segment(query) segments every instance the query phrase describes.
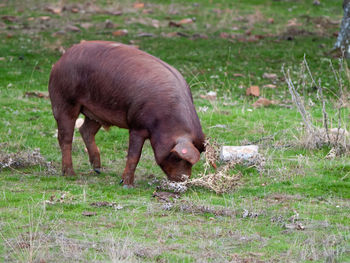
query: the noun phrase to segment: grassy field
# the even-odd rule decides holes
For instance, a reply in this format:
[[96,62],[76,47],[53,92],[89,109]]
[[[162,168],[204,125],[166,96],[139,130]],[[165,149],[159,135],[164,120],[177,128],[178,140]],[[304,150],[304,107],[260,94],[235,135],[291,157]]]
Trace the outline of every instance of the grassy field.
[[[325,158],[331,149],[329,145],[314,149],[307,148],[302,118],[294,106],[281,68],[289,69],[296,86],[305,79],[299,90],[316,126],[323,127],[322,104],[311,78],[301,70],[304,56],[317,83],[322,82],[329,127],[337,127],[340,115],[342,127],[346,129],[350,116],[348,105],[349,75],[345,63],[329,55],[336,37],[342,15],[342,0],[322,1],[320,5],[314,5],[312,0],[303,1],[291,0],[221,0],[215,1],[163,0],[138,2],[101,0],[89,1],[76,1],[2,0],[0,6],[0,161],[17,160],[17,164],[0,170],[0,261],[9,262],[350,262],[350,159],[348,153],[332,158]],[[265,168],[260,172],[254,167],[238,166],[233,172],[242,172],[241,184],[230,192],[220,195],[203,188],[192,187],[169,207],[152,196],[160,179],[166,178],[155,162],[150,143],[146,143],[136,173],[136,188],[124,190],[119,183],[126,159],[128,131],[114,127],[108,132],[101,130],[96,139],[101,152],[103,172],[100,176],[92,173],[80,134],[76,131],[73,146],[73,160],[77,177],[60,177],[60,152],[56,136],[56,126],[48,99],[32,96],[30,92],[46,92],[51,68],[64,50],[81,41],[95,39],[116,41],[134,45],[158,57],[179,69],[190,85],[204,132],[221,145],[242,145],[255,143],[266,160]],[[273,106],[256,108],[252,105],[258,98],[245,95],[246,88],[258,84],[262,97],[277,101]],[[193,170],[194,177],[204,172],[204,156]],[[187,18],[193,22],[170,28],[169,21],[176,23]],[[209,100],[204,97],[210,91],[218,92],[216,100]],[[264,73],[278,74],[276,79],[263,78]],[[40,165],[30,165],[31,160],[39,160]],[[45,162],[53,162],[49,170]],[[40,148],[40,155],[31,156]],[[276,88],[263,87],[272,83]]]

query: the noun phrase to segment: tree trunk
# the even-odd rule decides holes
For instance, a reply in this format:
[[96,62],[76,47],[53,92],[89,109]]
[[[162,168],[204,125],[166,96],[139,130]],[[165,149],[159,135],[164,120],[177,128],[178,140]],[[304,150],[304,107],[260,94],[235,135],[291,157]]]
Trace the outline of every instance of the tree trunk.
[[350,0],[344,0],[343,5],[344,15],[341,24],[340,32],[339,32],[337,40],[334,46],[334,50],[339,50],[343,53],[346,58],[350,58]]

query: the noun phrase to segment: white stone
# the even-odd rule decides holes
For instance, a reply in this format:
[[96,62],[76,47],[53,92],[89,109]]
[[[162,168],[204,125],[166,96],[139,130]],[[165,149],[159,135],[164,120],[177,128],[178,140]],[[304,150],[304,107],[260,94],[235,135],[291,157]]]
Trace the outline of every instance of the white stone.
[[259,147],[260,146],[254,145],[249,145],[247,146],[222,146],[221,150],[220,151],[220,160],[225,162],[238,159],[242,159],[247,160],[255,157],[259,155],[258,151]]

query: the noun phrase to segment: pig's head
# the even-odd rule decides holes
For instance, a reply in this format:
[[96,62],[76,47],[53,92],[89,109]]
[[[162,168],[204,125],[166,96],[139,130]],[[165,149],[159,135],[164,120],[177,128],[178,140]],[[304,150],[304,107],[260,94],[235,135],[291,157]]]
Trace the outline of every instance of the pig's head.
[[199,150],[195,147],[191,141],[187,140],[178,140],[175,145],[166,156],[159,164],[162,169],[166,174],[169,180],[179,182],[185,180],[191,176],[191,171],[192,167],[200,158],[200,154]]

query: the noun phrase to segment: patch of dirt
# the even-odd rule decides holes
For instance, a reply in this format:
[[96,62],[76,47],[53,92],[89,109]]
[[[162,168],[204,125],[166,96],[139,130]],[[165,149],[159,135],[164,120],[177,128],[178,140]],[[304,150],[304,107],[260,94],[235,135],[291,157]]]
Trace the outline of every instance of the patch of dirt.
[[313,36],[317,34],[314,32],[309,31],[297,26],[291,26],[293,27],[289,27],[281,34],[278,36],[280,37],[287,40],[292,40],[296,37],[301,36]]

